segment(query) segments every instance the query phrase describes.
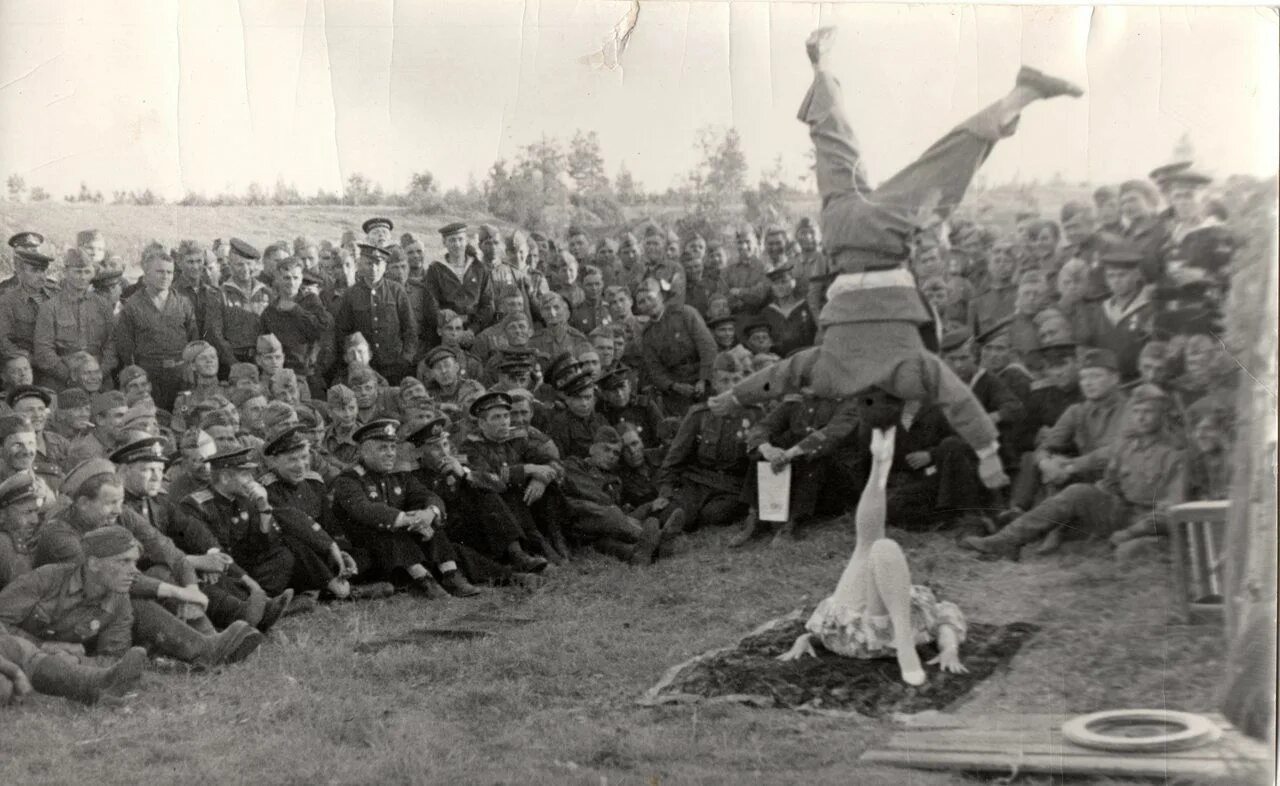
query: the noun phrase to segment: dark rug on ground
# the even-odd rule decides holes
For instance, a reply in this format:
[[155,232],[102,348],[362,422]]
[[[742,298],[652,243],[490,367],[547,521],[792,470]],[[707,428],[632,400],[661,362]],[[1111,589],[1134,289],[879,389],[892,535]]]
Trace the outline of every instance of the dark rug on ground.
[[521,626],[536,622],[536,618],[503,614],[488,613],[481,610],[467,613],[441,625],[412,628],[387,636],[359,642],[353,647],[356,652],[365,653],[376,652],[393,645],[423,645],[444,640],[470,640],[486,637],[494,634],[504,627]]
[[[865,660],[837,656],[814,644],[819,657],[783,662],[774,658],[789,649],[797,636],[805,632],[803,618],[786,618],[741,640],[737,647],[692,660],[650,693],[645,703],[663,703],[663,697],[730,697],[759,706],[851,711],[875,717],[895,712],[908,713],[948,708],[980,682],[1008,663],[1039,627],[1022,622],[999,626],[972,622],[960,653],[968,674],[941,673],[936,666],[925,666],[929,681],[915,689],[901,681],[895,657]],[[938,652],[932,644],[918,648],[922,662],[932,659]]]

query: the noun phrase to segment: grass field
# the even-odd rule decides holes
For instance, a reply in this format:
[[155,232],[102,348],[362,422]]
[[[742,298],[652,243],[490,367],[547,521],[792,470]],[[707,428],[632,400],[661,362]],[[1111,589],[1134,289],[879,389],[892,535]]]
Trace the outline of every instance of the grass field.
[[[594,557],[563,569],[535,595],[492,589],[480,598],[433,603],[408,597],[323,609],[285,622],[247,663],[209,674],[147,673],[140,695],[119,708],[85,708],[47,697],[4,711],[0,748],[0,783],[281,783],[439,783],[952,784],[973,782],[960,776],[860,766],[857,756],[889,733],[888,722],[838,720],[786,711],[729,706],[640,708],[633,701],[670,666],[705,650],[730,644],[762,621],[815,602],[833,586],[854,543],[850,528],[841,520],[820,526],[800,543],[730,552],[723,532],[697,533],[671,558],[645,570]],[[975,621],[1029,621],[1043,626],[1006,671],[979,685],[957,711],[1067,713],[1136,706],[1208,711],[1214,708],[1224,649],[1216,628],[1173,624],[1166,564],[1119,566],[1101,551],[1084,548],[1024,563],[982,563],[960,553],[946,536],[902,535],[918,581],[933,581]],[[476,609],[535,618],[535,623],[501,628],[492,638],[395,646],[365,656],[352,649],[360,641],[415,626],[445,624]],[[1024,775],[1018,783],[1050,783]]]

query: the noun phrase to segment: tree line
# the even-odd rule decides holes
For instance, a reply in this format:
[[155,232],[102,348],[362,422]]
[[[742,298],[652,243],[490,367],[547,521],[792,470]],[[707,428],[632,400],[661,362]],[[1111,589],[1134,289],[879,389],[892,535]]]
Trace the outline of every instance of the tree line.
[[[803,193],[794,178],[788,181],[780,155],[753,186],[748,186],[748,164],[736,129],[700,128],[694,143],[700,155],[697,164],[665,191],[647,191],[623,163],[611,178],[607,172],[597,132],[578,130],[567,143],[547,136],[522,147],[512,159],[497,159],[480,182],[473,176],[465,186],[446,188],[429,171],[412,172],[404,191],[389,191],[359,172],[348,175],[340,193],[321,189],[308,196],[281,178],[270,188],[253,181],[243,193],[208,194],[191,190],[172,204],[179,206],[357,206],[394,205],[425,214],[462,214],[485,213],[535,230],[574,220],[616,225],[625,222],[625,207],[647,205],[679,208],[700,222],[713,223],[744,213],[753,222],[790,218],[786,201]],[[167,204],[164,196],[150,189],[113,191],[109,197],[81,182],[78,192],[62,197],[69,203],[152,205]],[[28,186],[24,178],[14,173],[5,181],[10,202],[43,202],[53,198],[42,186]]]

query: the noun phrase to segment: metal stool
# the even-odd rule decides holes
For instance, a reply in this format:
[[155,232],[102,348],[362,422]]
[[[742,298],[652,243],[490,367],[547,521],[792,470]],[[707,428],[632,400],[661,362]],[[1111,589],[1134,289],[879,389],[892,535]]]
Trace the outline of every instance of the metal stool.
[[1221,571],[1226,522],[1231,506],[1228,500],[1190,502],[1172,506],[1168,512],[1170,517],[1176,590],[1183,620],[1189,623],[1222,622],[1224,618],[1224,601]]

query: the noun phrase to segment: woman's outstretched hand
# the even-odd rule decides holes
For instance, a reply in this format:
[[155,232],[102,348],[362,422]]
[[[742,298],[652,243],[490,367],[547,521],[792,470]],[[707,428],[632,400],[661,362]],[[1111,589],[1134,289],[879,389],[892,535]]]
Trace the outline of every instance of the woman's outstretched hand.
[[932,659],[928,661],[928,665],[938,665],[941,670],[951,673],[964,674],[969,672],[968,668],[963,665],[960,659],[957,651],[945,649]]
[[790,661],[797,660],[805,656],[816,657],[816,653],[812,645],[811,638],[811,634],[806,633],[798,637],[791,648],[786,652],[776,657],[777,660],[784,661]]

